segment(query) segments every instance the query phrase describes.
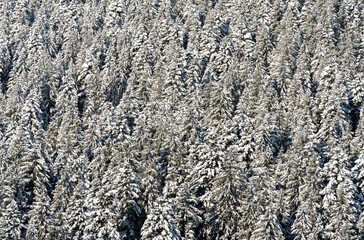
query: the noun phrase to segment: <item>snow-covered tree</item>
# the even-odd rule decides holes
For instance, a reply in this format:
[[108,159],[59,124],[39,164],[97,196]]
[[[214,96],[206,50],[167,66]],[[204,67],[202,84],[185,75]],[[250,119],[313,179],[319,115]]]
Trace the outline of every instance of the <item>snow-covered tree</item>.
[[301,0],[253,0],[239,1],[217,0],[130,0],[126,1],[106,0],[1,0],[0,8],[0,239],[279,239],[361,239],[364,232],[364,143],[364,70],[364,2],[356,0],[305,1]]
[[180,233],[178,229],[175,225],[172,217],[173,213],[173,209],[169,207],[168,201],[161,197],[155,199],[152,209],[151,207],[147,218],[142,227],[141,232],[141,239],[151,239],[156,240],[169,239],[167,240],[181,239]]
[[54,188],[52,192],[52,200],[50,208],[51,215],[50,222],[47,227],[49,233],[48,237],[55,237],[55,238],[66,235],[69,227],[66,221],[66,210],[69,206],[70,197],[76,185],[77,178],[81,172],[79,158],[79,137],[80,125],[77,106],[77,91],[73,78],[63,78],[64,83],[61,87],[56,103],[54,116],[53,116],[56,121],[50,123],[49,129],[58,129],[53,136],[50,136],[54,145],[52,147],[53,161]]

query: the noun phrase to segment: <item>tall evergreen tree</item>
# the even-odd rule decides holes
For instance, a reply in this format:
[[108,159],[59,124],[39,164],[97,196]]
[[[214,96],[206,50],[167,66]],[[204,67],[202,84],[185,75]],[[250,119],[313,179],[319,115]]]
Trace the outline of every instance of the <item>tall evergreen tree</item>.
[[73,79],[64,77],[60,92],[57,98],[55,109],[55,115],[53,116],[56,121],[50,123],[50,129],[54,128],[58,129],[56,136],[52,136],[55,144],[54,147],[57,149],[52,149],[53,157],[54,161],[53,166],[54,183],[54,188],[52,192],[52,200],[50,208],[50,222],[47,227],[49,232],[48,238],[58,238],[67,234],[69,227],[66,220],[66,210],[69,206],[69,199],[76,185],[74,181],[80,173],[80,168],[79,163],[77,160],[80,154],[79,151],[79,138],[80,124],[77,107],[77,90]]

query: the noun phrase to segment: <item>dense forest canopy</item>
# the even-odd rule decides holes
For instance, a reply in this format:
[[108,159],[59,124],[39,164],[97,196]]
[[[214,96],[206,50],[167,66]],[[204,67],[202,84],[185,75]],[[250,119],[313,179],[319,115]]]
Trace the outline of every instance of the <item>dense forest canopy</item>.
[[0,239],[81,239],[180,240],[184,239],[289,240],[334,240],[364,239],[364,2],[360,0],[141,0],[1,0],[0,5]]

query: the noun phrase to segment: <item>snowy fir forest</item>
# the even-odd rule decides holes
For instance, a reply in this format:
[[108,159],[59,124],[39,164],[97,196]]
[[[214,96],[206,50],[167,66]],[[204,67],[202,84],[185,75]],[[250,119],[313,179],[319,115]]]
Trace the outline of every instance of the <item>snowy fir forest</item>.
[[364,1],[360,0],[0,0],[0,239],[9,240],[113,240],[117,239],[148,240],[364,240]]

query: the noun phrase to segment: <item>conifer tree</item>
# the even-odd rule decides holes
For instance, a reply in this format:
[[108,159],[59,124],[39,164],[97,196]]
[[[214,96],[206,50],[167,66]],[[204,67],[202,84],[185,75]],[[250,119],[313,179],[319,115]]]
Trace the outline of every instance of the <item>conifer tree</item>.
[[167,240],[181,239],[180,234],[172,219],[172,209],[168,207],[166,200],[161,197],[158,197],[149,212],[148,217],[142,227],[141,232],[141,239],[169,239]]
[[347,157],[340,145],[339,145],[334,148],[334,154],[331,158],[329,163],[326,164],[322,172],[327,179],[328,183],[326,187],[319,193],[323,195],[323,211],[325,223],[324,235],[329,239],[335,239],[336,237],[349,239],[357,235],[356,230],[356,222],[358,218],[358,214],[357,205],[354,200],[356,192],[356,188],[352,181],[350,170],[346,163],[347,161]]
[[362,239],[364,232],[363,167],[364,99],[363,70],[364,2],[355,0],[304,1],[300,0],[255,1],[199,0],[132,0],[128,1],[72,0],[49,1],[31,0],[2,0],[0,7],[0,239],[276,239]]
[[1,212],[0,215],[0,236],[9,239],[19,239],[24,237],[24,230],[25,226],[21,211],[19,206],[19,202],[17,198],[17,189],[13,187],[17,185],[17,180],[12,178],[15,174],[15,168],[11,168],[6,171],[2,172],[0,188],[1,192],[0,198],[1,202],[0,207]]
[[[46,233],[46,226],[48,223],[48,210],[50,203],[49,189],[50,173],[49,167],[50,165],[48,153],[47,149],[47,145],[44,141],[46,136],[42,127],[43,125],[41,116],[39,100],[40,101],[39,91],[37,95],[31,91],[31,94],[23,107],[29,112],[22,114],[23,117],[27,117],[26,121],[34,130],[28,128],[30,139],[27,139],[28,143],[28,151],[24,157],[24,167],[30,169],[25,171],[31,171],[30,179],[24,178],[31,182],[25,184],[31,185],[32,192],[30,209],[26,216],[29,218],[29,226],[26,234],[26,238],[31,239],[45,239]],[[35,104],[30,106],[27,104]],[[31,113],[33,115],[26,116]]]
[[47,227],[49,233],[48,238],[56,238],[66,235],[69,227],[66,221],[66,210],[69,206],[69,201],[75,186],[76,185],[74,181],[80,173],[80,167],[77,160],[79,156],[79,145],[78,136],[80,128],[79,127],[79,119],[77,107],[77,93],[75,84],[73,79],[64,77],[60,92],[57,98],[55,109],[56,112],[54,116],[57,121],[51,123],[49,129],[57,128],[58,130],[54,138],[57,151],[52,150],[55,155],[54,158],[53,168],[55,181],[55,186],[52,192],[52,200],[50,208],[51,217],[50,222]]

